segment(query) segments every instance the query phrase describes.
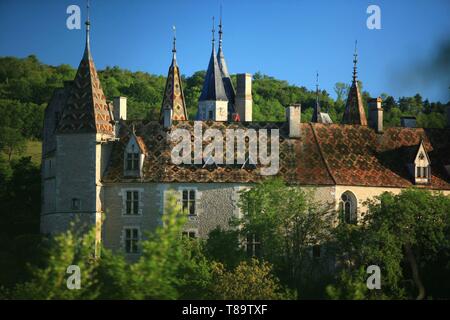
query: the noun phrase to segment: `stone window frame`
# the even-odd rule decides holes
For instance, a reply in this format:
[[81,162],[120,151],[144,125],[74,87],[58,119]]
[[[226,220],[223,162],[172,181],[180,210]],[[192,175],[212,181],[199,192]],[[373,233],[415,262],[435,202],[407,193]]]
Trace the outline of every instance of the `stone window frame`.
[[[123,154],[123,170],[124,176],[133,177],[141,177],[142,175],[142,171],[145,155],[140,148],[138,143],[137,140],[133,134],[124,149]],[[128,154],[138,154],[138,159],[137,157],[138,164],[138,168],[136,168],[128,169]]]
[[[142,217],[143,215],[143,211],[144,203],[143,199],[144,193],[144,189],[142,188],[122,188],[120,191],[119,196],[123,197],[122,198],[122,202],[121,215],[123,217]],[[127,214],[126,209],[127,211],[127,193],[130,192],[134,192],[137,191],[139,195],[138,196],[139,200],[138,201],[138,214]]]
[[[199,237],[199,233],[198,229],[194,228],[189,228],[191,229],[186,229],[182,230],[182,236],[187,236],[191,239],[198,239]],[[194,237],[189,236],[193,233],[194,235]]]
[[[247,234],[245,238],[245,251],[248,257],[255,257],[260,258],[261,254],[262,244],[262,242],[259,236],[255,233],[250,233],[252,234]],[[251,245],[251,255],[249,255],[249,245]],[[251,236],[251,241],[249,241],[249,236]]]
[[[178,194],[178,200],[182,208],[183,204],[183,191],[188,190],[193,191],[191,190],[195,191],[195,214],[193,215],[189,214],[187,215],[190,220],[193,219],[197,219],[201,214],[200,204],[202,192],[195,186],[180,186],[177,188]],[[165,200],[164,198],[164,202],[165,204]]]
[[173,192],[177,196],[177,200],[180,204],[181,198],[180,199],[181,192],[179,191],[185,188],[192,189],[196,188],[196,216],[188,216],[190,221],[197,220],[203,213],[203,209],[201,205],[201,201],[203,192],[198,189],[198,187],[184,186],[180,186],[176,187],[171,184],[162,183],[157,185],[157,192],[158,194],[156,204],[159,212],[158,225],[161,226],[163,225],[163,221],[162,217],[164,214],[164,210],[166,206],[166,200],[168,192]]
[[[344,191],[339,198],[339,208],[340,220],[342,223],[353,224],[357,224],[358,220],[358,202],[357,198],[355,194],[349,190]],[[349,206],[349,211],[350,218],[347,222],[346,215],[347,215],[345,211],[347,207],[347,203]],[[347,200],[342,199],[345,195],[347,198]]]
[[[141,253],[141,251],[140,244],[142,240],[142,236],[141,227],[138,225],[126,225],[122,227],[121,238],[120,245],[121,243],[121,248],[125,254],[130,255],[137,255]],[[126,240],[127,242],[126,234],[126,230],[136,230],[138,231],[137,242],[137,251],[135,252],[127,252],[126,249]]]
[[[184,214],[184,192],[188,193],[187,205],[188,217],[197,217],[198,215],[198,200],[197,198],[198,188],[194,187],[179,187],[178,190],[180,194],[179,197],[180,204],[183,212]],[[190,212],[190,204],[192,200],[191,195],[192,191],[194,194],[194,200],[193,198],[194,204],[194,212],[192,215]]]
[[414,183],[419,185],[428,184],[431,182],[431,161],[425,148],[423,141],[421,141],[416,156],[412,165],[412,171],[414,178]]

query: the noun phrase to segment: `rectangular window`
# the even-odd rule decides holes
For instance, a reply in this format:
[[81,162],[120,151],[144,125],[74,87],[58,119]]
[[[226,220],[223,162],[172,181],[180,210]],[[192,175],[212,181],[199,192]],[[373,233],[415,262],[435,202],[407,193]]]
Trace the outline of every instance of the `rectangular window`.
[[126,228],[125,231],[125,252],[128,253],[136,253],[138,252],[139,234],[139,230],[136,228]]
[[139,192],[137,191],[127,191],[126,194],[126,215],[138,215],[139,213]]
[[139,170],[139,153],[127,153],[126,170],[132,170],[130,171]]
[[183,190],[182,193],[182,207],[183,213],[185,213],[192,216],[196,215],[195,209],[196,203],[196,190]]
[[319,245],[314,245],[312,248],[312,254],[313,258],[320,258],[321,256],[321,246]]
[[81,200],[77,198],[73,198],[71,202],[71,209],[74,210],[80,210],[81,204]]
[[196,232],[194,231],[183,231],[182,234],[183,237],[188,237],[192,239],[195,239],[196,237]]
[[429,170],[428,172],[429,168],[427,167],[417,167],[417,177],[420,178],[428,178],[429,176]]
[[255,234],[249,234],[247,235],[246,248],[247,256],[250,257],[260,257],[261,255],[261,243],[258,236]]

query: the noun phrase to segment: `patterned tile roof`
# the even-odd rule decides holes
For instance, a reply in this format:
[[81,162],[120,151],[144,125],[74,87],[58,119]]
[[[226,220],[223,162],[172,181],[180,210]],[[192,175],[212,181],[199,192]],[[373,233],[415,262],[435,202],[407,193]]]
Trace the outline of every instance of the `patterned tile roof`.
[[60,120],[58,130],[59,133],[102,133],[112,135],[113,131],[111,111],[108,105],[90,52],[89,43],[89,34],[87,31],[87,36],[86,45],[83,57],[80,63],[71,89]]
[[342,123],[349,124],[363,125],[367,126],[367,120],[364,108],[362,101],[362,97],[357,83],[354,79],[350,88],[344,112],[343,119]]
[[175,45],[174,45],[172,62],[169,68],[161,109],[160,114],[160,120],[162,120],[164,114],[163,109],[172,109],[172,120],[188,120],[188,116],[182,87],[182,83],[179,68],[176,61],[176,54]]
[[[413,185],[413,180],[405,165],[410,161],[407,155],[407,149],[418,145],[422,139],[431,161],[431,184],[422,187],[450,190],[450,177],[443,167],[450,163],[450,129],[389,128],[382,134],[378,134],[372,129],[366,126],[333,124],[305,123],[301,124],[301,139],[288,139],[287,123],[275,122],[218,122],[208,121],[202,122],[203,131],[209,128],[217,129],[224,133],[226,129],[279,129],[280,150],[279,155],[280,162],[278,175],[290,183],[304,185],[347,185],[381,187],[408,187]],[[172,145],[168,140],[168,132],[157,122],[127,122],[122,122],[121,139],[115,143],[109,165],[103,180],[107,182],[131,181],[154,182],[223,182],[250,183],[260,181],[266,177],[259,174],[260,164],[255,167],[236,165],[211,165],[204,167],[200,165],[175,165],[171,162],[170,153]],[[148,150],[148,154],[144,162],[142,179],[124,176],[123,163],[124,150],[129,132],[126,128],[135,125],[136,135],[142,138]],[[193,132],[194,122],[190,121],[173,122],[172,129],[183,128]]]

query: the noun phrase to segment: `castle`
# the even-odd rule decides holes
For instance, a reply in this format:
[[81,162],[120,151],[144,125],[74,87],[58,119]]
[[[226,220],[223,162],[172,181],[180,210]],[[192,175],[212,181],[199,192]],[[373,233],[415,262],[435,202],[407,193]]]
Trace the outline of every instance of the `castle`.
[[[201,124],[202,133],[210,129],[223,134],[230,129],[241,130],[239,138],[248,143],[250,136],[259,130],[278,130],[279,171],[275,174],[291,185],[313,189],[316,198],[325,203],[330,203],[341,212],[344,223],[356,223],[364,209],[363,201],[386,191],[397,193],[411,186],[450,193],[450,110],[447,109],[448,129],[428,129],[416,128],[413,119],[404,119],[401,127],[383,128],[383,111],[381,98],[370,100],[367,119],[358,86],[355,54],[352,84],[349,92],[342,124],[333,124],[328,114],[321,112],[319,101],[315,104],[312,120],[301,123],[301,105],[287,106],[285,122],[252,122],[252,79],[250,74],[238,74],[236,90],[231,80],[223,52],[221,21],[219,25],[219,43],[217,53],[215,48],[214,29],[211,55],[199,102],[196,122],[189,120],[183,92],[180,70],[177,64],[175,38],[159,121],[127,121],[127,101],[125,97],[117,97],[111,102],[106,99],[92,58],[89,40],[90,24],[87,20],[85,49],[74,80],[65,83],[63,88],[56,89],[45,112],[42,160],[42,194],[41,233],[51,234],[65,231],[74,219],[96,228],[98,241],[102,241],[107,248],[122,252],[131,257],[139,255],[139,242],[144,232],[153,230],[160,225],[168,193],[175,192],[188,219],[184,232],[187,236],[205,238],[211,230],[219,226],[227,229],[229,218],[242,215],[238,206],[239,192],[266,178],[261,172],[262,164],[246,157],[242,164],[218,164],[212,161],[188,164],[174,164],[171,157],[173,142],[170,138],[172,132],[180,128],[193,135],[197,124]],[[256,246],[247,243],[249,251]]]

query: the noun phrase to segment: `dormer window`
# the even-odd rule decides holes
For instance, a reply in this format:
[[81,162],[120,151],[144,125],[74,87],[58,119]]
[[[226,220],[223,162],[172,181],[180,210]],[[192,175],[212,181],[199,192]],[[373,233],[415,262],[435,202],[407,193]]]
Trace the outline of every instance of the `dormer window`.
[[135,171],[135,170],[139,170],[139,156],[140,156],[139,152],[128,152],[126,156],[126,170]]
[[124,175],[131,177],[138,177],[142,175],[142,169],[145,156],[146,153],[145,150],[146,149],[144,141],[141,136],[140,138],[134,134],[132,134],[124,151]]
[[415,184],[427,184],[431,182],[431,163],[424,146],[423,142],[421,142],[417,151],[414,161],[413,166],[414,180]]

